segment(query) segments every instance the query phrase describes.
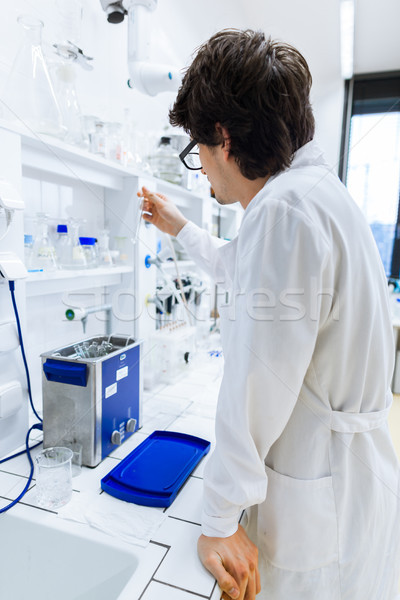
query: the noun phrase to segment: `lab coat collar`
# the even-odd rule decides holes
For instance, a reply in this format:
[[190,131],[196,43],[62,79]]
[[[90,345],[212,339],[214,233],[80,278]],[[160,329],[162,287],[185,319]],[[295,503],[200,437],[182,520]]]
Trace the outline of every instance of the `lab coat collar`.
[[325,160],[323,152],[314,139],[295,151],[291,165],[289,167],[270,177],[261,189],[252,199],[245,210],[244,217],[248,211],[256,207],[262,197],[263,199],[268,192],[268,186],[270,186],[272,182],[281,177],[293,169],[302,168],[306,166],[324,166],[329,169],[329,166]]

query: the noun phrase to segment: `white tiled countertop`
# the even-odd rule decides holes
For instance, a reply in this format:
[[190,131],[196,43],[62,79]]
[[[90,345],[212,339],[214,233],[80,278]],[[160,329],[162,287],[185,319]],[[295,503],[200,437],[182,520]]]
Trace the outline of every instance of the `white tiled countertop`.
[[[197,540],[201,532],[202,476],[209,453],[195,469],[171,506],[164,510],[166,518],[153,536],[146,548],[130,545],[139,558],[139,566],[122,592],[114,599],[123,600],[194,600],[198,598],[216,600],[220,598],[219,589],[214,579],[202,565],[197,555]],[[218,390],[222,374],[222,357],[214,357],[203,360],[194,367],[190,367],[185,377],[173,385],[161,386],[144,394],[143,409],[143,427],[93,469],[83,467],[81,473],[73,479],[73,496],[84,492],[104,493],[100,487],[100,480],[152,432],[159,429],[182,432],[205,438],[211,442],[211,452],[214,445],[214,421]],[[0,465],[0,508],[17,497],[25,485],[29,474],[27,456],[23,455]],[[55,512],[42,509],[36,506],[35,479],[31,487],[20,503],[5,514],[11,514],[14,510],[30,520],[44,522],[60,529],[60,524],[80,533],[89,530],[89,526],[60,519]],[[30,439],[31,445],[40,438],[42,432],[34,431]],[[103,537],[106,544],[109,539],[115,544],[117,538],[112,538],[104,533],[96,532]],[[40,596],[35,597],[34,591],[29,600],[39,600]],[[120,541],[125,549],[128,543]],[[31,455],[40,450],[40,445]]]

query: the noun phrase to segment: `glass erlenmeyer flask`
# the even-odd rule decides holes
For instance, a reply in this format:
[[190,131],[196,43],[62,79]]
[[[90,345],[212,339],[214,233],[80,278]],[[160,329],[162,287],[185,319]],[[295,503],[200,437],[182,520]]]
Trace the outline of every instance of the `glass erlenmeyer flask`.
[[18,17],[18,22],[24,30],[24,39],[16,57],[2,96],[2,103],[4,111],[4,117],[21,125],[21,124],[36,132],[62,137],[65,133],[61,112],[53,88],[42,50],[41,41],[43,22],[31,16],[23,15]]
[[38,214],[37,233],[33,247],[32,266],[34,270],[54,271],[57,267],[56,252],[52,241],[49,236],[48,227],[49,229],[48,221],[46,215],[40,213]]

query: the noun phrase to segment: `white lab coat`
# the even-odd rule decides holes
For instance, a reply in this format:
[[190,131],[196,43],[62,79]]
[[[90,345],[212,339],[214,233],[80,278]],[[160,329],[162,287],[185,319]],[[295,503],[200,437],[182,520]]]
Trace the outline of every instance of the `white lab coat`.
[[366,221],[338,178],[331,172],[315,142],[310,142],[296,153],[291,167],[268,181],[246,208],[238,237],[221,247],[208,233],[189,222],[177,236],[189,254],[229,292],[229,302],[220,307],[222,344],[225,358],[225,369],[219,396],[216,423],[216,448],[205,469],[203,529],[204,535],[226,537],[235,532],[242,510],[249,535],[259,547],[262,587],[260,600],[395,600],[399,577],[400,489],[399,467],[388,431],[387,416],[392,400],[390,388],[394,357],[393,340],[386,281],[378,252]]

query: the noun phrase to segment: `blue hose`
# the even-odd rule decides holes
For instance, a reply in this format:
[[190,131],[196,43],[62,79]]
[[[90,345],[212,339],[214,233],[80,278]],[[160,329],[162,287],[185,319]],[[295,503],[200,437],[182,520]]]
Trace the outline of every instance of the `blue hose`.
[[41,423],[37,423],[32,426],[28,431],[26,437],[25,446],[26,444],[26,449],[16,454],[1,460],[0,464],[17,456],[26,452],[30,465],[30,472],[27,483],[22,491],[16,499],[11,502],[11,503],[0,509],[0,514],[7,511],[21,500],[28,490],[33,478],[34,468],[33,461],[30,452],[31,449],[39,445],[39,443],[34,445],[30,449],[29,444],[29,438],[30,434],[33,429],[38,429],[42,431],[43,427]]
[[38,414],[34,406],[32,397],[29,371],[26,358],[23,341],[18,311],[15,298],[15,281],[9,281],[9,287],[15,316],[17,325],[18,334],[27,381],[28,393],[31,407],[35,415],[40,422],[33,425],[27,432],[25,443],[25,449],[4,459],[0,460],[0,464],[25,453],[26,453],[30,464],[30,472],[27,483],[18,497],[9,504],[2,508],[0,508],[0,514],[5,512],[21,500],[28,490],[33,478],[34,470],[33,460],[29,451],[42,443],[43,442],[39,442],[30,447],[29,444],[29,437],[32,430],[36,429],[43,430],[42,419]]
[[25,369],[28,389],[28,393],[31,407],[35,415],[40,422],[42,422],[42,418],[38,414],[34,406],[32,397],[29,371],[26,358],[25,353],[22,335],[19,316],[15,298],[15,281],[9,281],[9,287],[11,294],[12,302],[17,325],[19,341],[20,342],[21,352]]

